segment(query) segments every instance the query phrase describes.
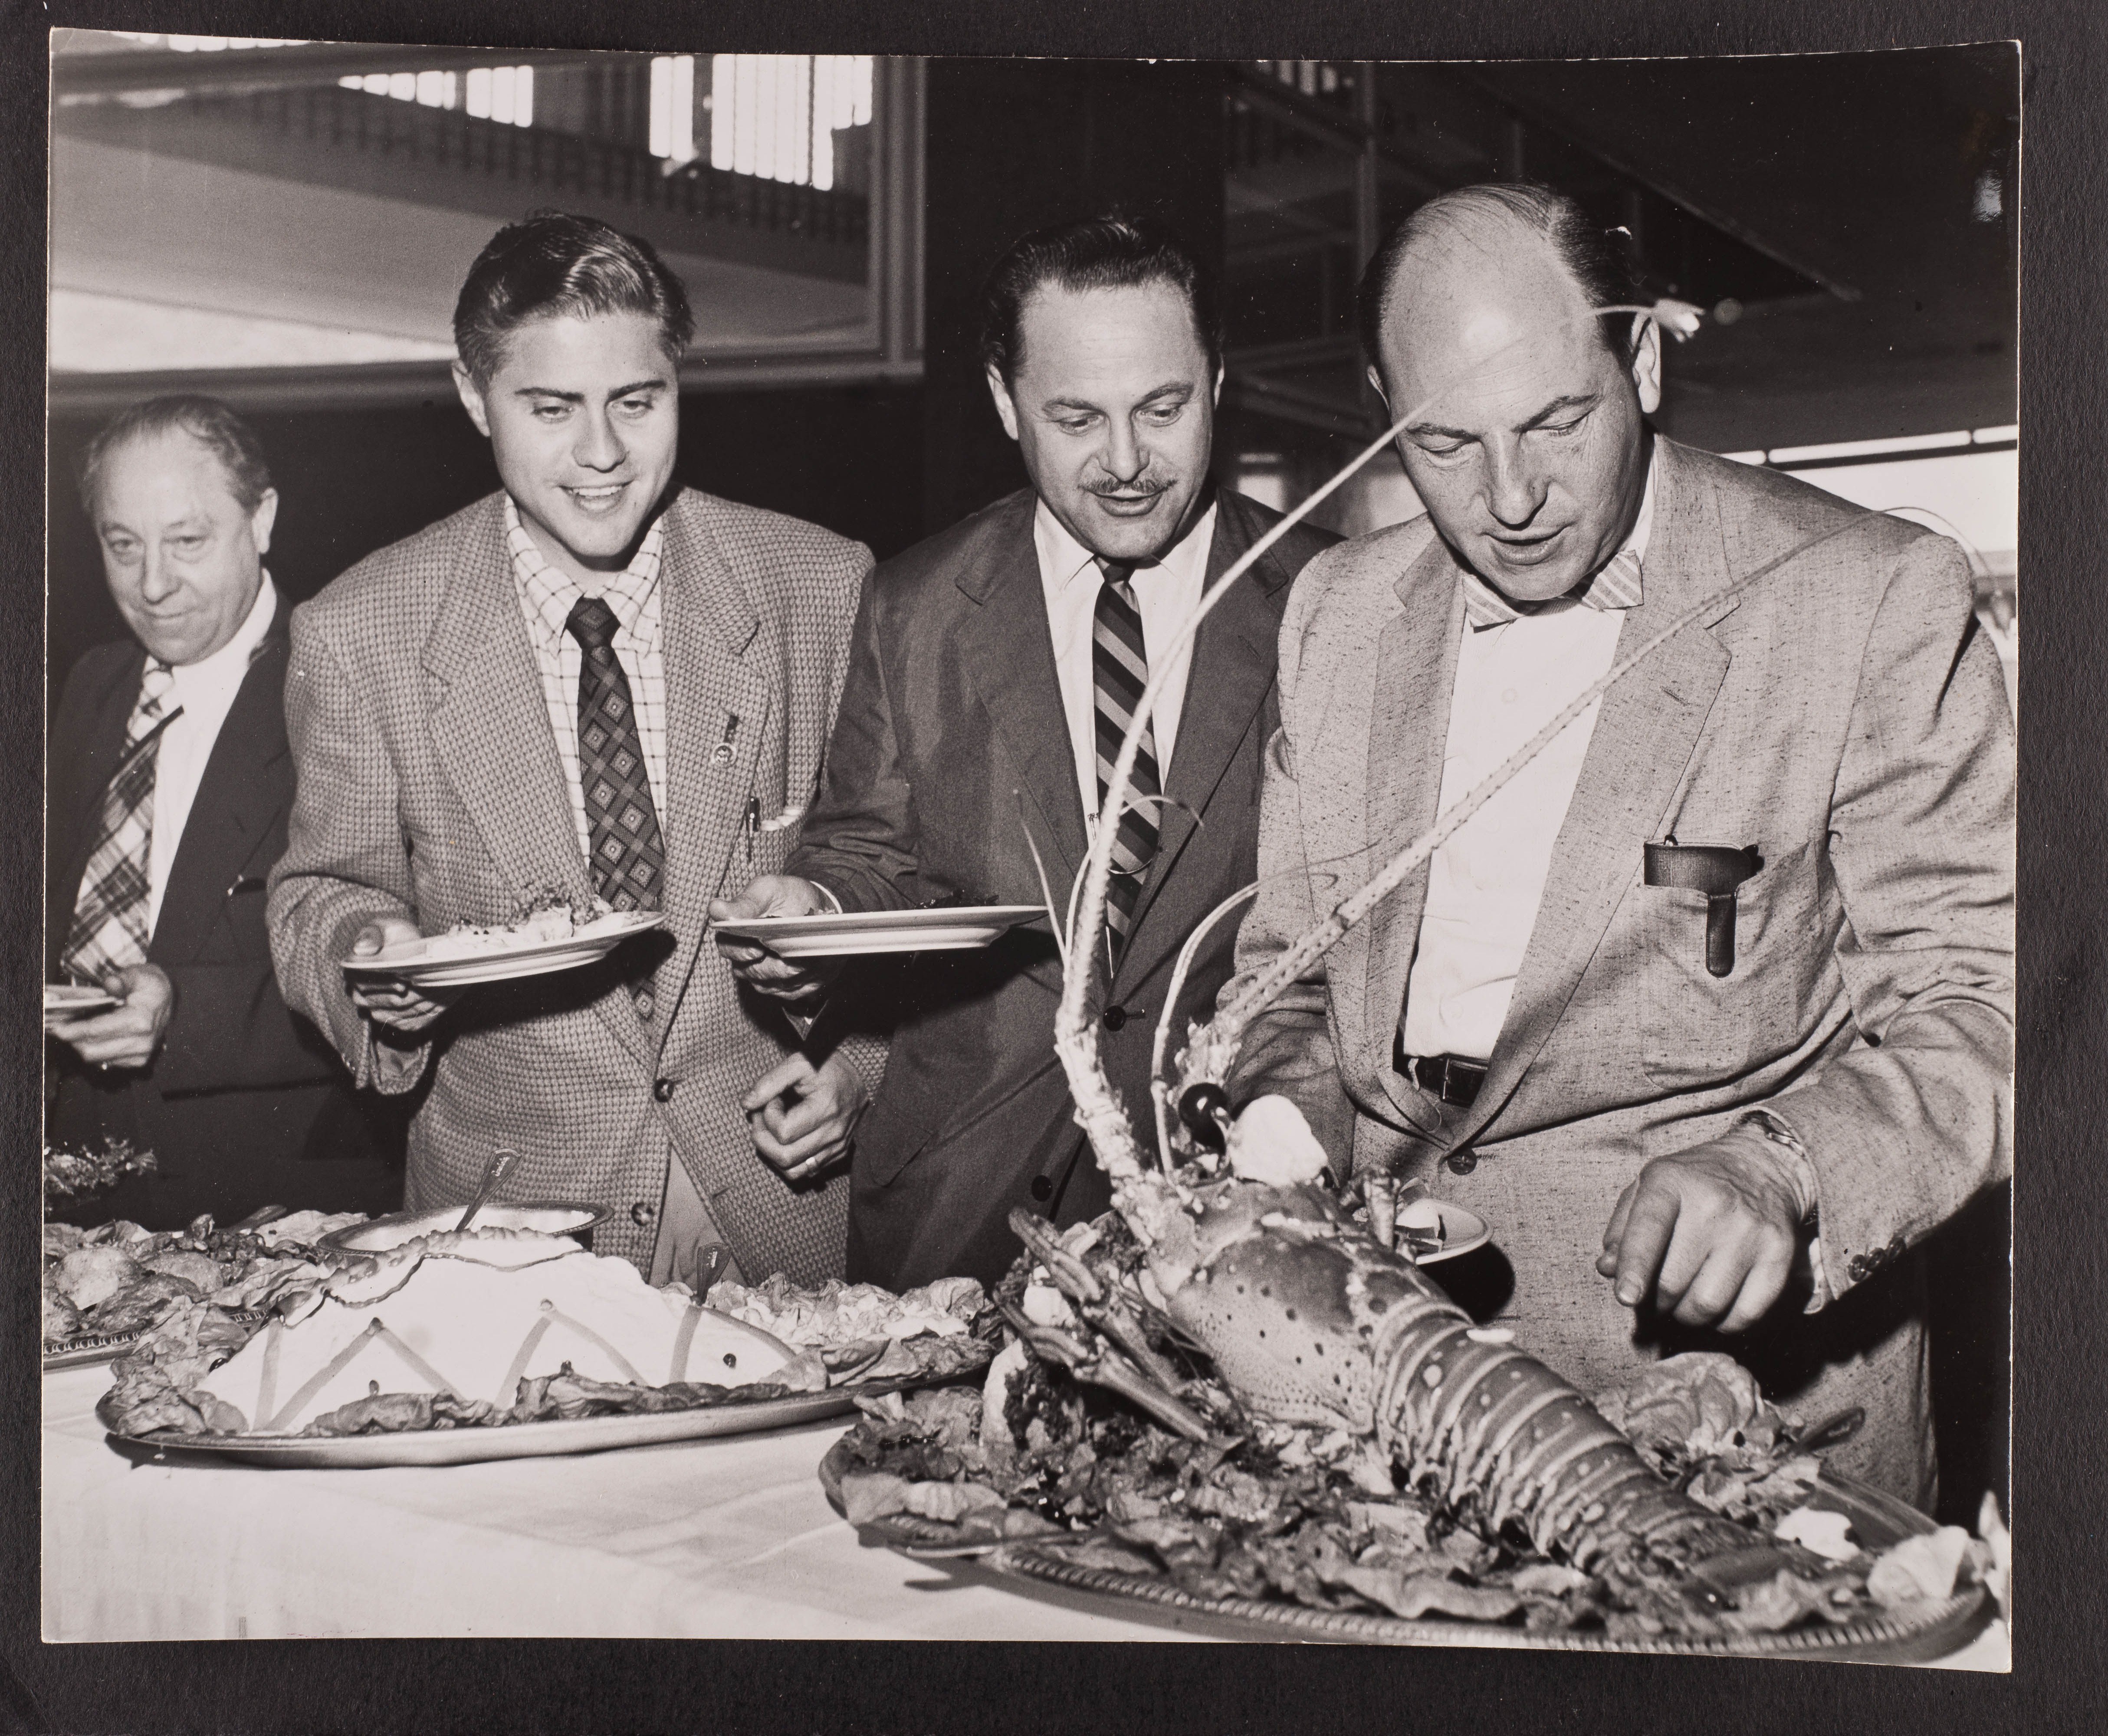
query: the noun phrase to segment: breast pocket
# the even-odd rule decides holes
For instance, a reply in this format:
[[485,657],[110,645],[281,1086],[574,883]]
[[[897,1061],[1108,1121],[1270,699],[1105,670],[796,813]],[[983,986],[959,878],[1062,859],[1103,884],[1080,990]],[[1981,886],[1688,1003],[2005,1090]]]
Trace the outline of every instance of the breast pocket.
[[1765,854],[1763,868],[1736,890],[1734,965],[1724,978],[1711,975],[1706,964],[1707,897],[1701,893],[1680,888],[1641,885],[1633,890],[1640,912],[1637,979],[1643,1070],[1655,1083],[1680,1088],[1701,1086],[1736,1077],[1797,1046],[1832,958],[1823,912],[1824,859],[1818,843]]

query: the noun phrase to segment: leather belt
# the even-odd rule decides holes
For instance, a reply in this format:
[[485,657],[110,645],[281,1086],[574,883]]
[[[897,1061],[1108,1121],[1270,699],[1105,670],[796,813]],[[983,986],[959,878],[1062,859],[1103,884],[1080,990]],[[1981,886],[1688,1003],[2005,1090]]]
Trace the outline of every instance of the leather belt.
[[1403,1050],[1402,1032],[1394,1035],[1393,1063],[1394,1070],[1447,1104],[1467,1108],[1473,1104],[1489,1068],[1484,1063],[1450,1055],[1426,1057],[1408,1056]]

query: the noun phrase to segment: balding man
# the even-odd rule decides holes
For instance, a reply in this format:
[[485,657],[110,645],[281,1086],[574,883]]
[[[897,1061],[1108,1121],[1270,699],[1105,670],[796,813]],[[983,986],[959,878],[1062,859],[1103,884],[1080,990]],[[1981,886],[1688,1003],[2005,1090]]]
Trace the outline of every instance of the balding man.
[[1660,394],[1660,336],[1648,317],[1591,312],[1634,301],[1624,254],[1563,196],[1507,183],[1462,190],[1423,205],[1378,251],[1363,288],[1372,376],[1406,427],[1399,451],[1427,514],[1319,556],[1293,596],[1281,636],[1281,717],[1263,806],[1260,891],[1226,998],[1633,650],[1735,580],[1776,563],[1753,587],[1711,606],[1585,713],[1250,1031],[1232,1095],[1289,1094],[1337,1158],[1414,1174],[1492,1223],[1498,1252],[1455,1266],[1460,1294],[1588,1391],[1675,1349],[1727,1350],[1808,1422],[1858,1406],[1867,1423],[1837,1462],[1903,1499],[1928,1504],[1935,1489],[1917,1243],[2010,1167],[2013,753],[1997,659],[1975,626],[1967,569],[1954,544],[1786,479],[1676,446],[1647,426]]
[[75,1209],[173,1229],[205,1211],[232,1222],[263,1204],[385,1212],[400,1203],[401,1169],[387,1162],[390,1125],[353,1098],[349,1078],[316,1028],[285,1006],[274,979],[264,921],[266,876],[284,847],[294,782],[283,717],[286,611],[263,564],[279,503],[255,434],[224,403],[176,395],[133,405],[96,435],[80,464],[81,497],[101,545],[106,580],[130,636],[89,650],[70,674],[49,738],[47,975],[106,990],[119,1004],[89,1015],[47,1020],[56,1087],[47,1135],[71,1145],[120,1137],[155,1154],[157,1169]]

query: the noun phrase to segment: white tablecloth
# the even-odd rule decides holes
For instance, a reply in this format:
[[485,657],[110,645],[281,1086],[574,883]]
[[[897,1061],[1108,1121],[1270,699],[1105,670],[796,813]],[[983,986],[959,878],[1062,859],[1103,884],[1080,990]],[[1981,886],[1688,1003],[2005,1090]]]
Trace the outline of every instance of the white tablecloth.
[[[43,1634],[52,1642],[305,1637],[556,1637],[854,1639],[1160,1639],[1200,1638],[1169,1611],[1106,1614],[1106,1605],[1050,1588],[1011,1589],[980,1572],[864,1547],[827,1504],[815,1468],[845,1423],[589,1455],[426,1468],[276,1470],[190,1459],[136,1463],[110,1446],[92,1412],[109,1371],[91,1367],[54,1374],[44,1380]],[[1963,1668],[2007,1668],[2002,1630],[1995,1627],[1949,1662]]]

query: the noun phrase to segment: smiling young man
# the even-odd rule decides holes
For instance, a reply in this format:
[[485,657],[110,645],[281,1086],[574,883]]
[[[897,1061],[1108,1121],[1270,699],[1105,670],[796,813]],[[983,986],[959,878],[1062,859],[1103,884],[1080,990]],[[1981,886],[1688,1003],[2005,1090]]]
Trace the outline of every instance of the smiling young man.
[[[674,485],[680,358],[693,326],[683,288],[647,245],[590,219],[544,213],[499,232],[471,268],[455,312],[461,402],[492,447],[502,491],[357,565],[295,615],[287,708],[300,782],[287,852],[272,879],[273,943],[287,996],[328,1030],[361,1083],[387,1094],[424,1093],[410,1129],[408,1204],[430,1208],[466,1200],[494,1150],[516,1151],[512,1196],[587,1199],[610,1209],[595,1242],[660,1280],[693,1271],[700,1250],[718,1244],[742,1276],[822,1279],[841,1267],[846,1190],[782,1175],[754,1159],[740,1100],[748,1085],[796,1047],[791,1023],[738,989],[704,933],[709,904],[780,861],[788,830],[756,828],[809,800],[839,693],[868,551],[816,527]],[[661,913],[664,925],[585,968],[453,991],[421,989],[399,978],[345,977],[341,964],[460,924],[503,924],[547,897]]]
[[400,1173],[382,1160],[391,1142],[385,1122],[359,1113],[337,1057],[309,1022],[290,1013],[277,991],[264,920],[264,876],[283,847],[294,787],[282,712],[287,648],[284,605],[264,566],[279,504],[257,436],[226,404],[178,394],[126,409],[92,439],[80,464],[81,499],[101,544],[106,581],[130,636],[89,650],[68,677],[50,735],[47,848],[50,977],[103,988],[118,1005],[80,1016],[46,1019],[54,1067],[47,1136],[69,1145],[121,1138],[155,1155],[155,1170],[76,1204],[67,1215],[178,1229],[203,1212],[229,1223],[268,1203],[385,1211],[399,1198]]
[[[1648,430],[1661,392],[1660,338],[1635,301],[1624,254],[1568,199],[1543,187],[1502,183],[1443,195],[1412,215],[1371,262],[1361,309],[1374,380],[1407,425],[1399,449],[1427,515],[1331,551],[1300,581],[1281,635],[1282,727],[1263,796],[1260,893],[1242,929],[1231,996],[1634,650],[1692,609],[1699,617],[1589,708],[1249,1030],[1232,1094],[1291,1095],[1342,1168],[1386,1165],[1485,1217],[1494,1248],[1444,1267],[1445,1283],[1588,1392],[1672,1350],[1726,1350],[1808,1423],[1858,1407],[1865,1427],[1832,1460],[1909,1501],[1934,1492],[1921,1272],[1907,1250],[2010,1168],[2013,739],[1999,668],[1973,619],[1968,569],[1953,543],[1778,475],[1681,447]],[[1758,584],[1701,609],[1726,586],[1762,570]]]
[[[1043,888],[1027,839],[1037,843],[1057,899],[1080,867],[1108,766],[1146,677],[1167,677],[1136,785],[1168,799],[1133,807],[1119,821],[1111,953],[1100,997],[1106,1061],[1131,1109],[1146,1119],[1148,1053],[1178,947],[1210,908],[1252,879],[1262,749],[1274,722],[1273,643],[1293,576],[1331,537],[1299,528],[1256,563],[1183,651],[1171,641],[1205,591],[1278,516],[1208,481],[1221,357],[1209,286],[1174,241],[1145,225],[1098,218],[1025,236],[997,263],[983,293],[983,348],[989,388],[1004,430],[1017,443],[1032,484],[881,566],[866,598],[821,796],[784,876],[754,883],[739,908],[879,910],[948,902],[1039,903]],[[849,1273],[897,1288],[955,1273],[999,1279],[1018,1248],[1007,1218],[1020,1205],[1069,1224],[1104,1209],[1106,1180],[1088,1158],[1052,1045],[1059,963],[1045,932],[1017,931],[985,951],[935,954],[836,984],[838,1000],[883,1005],[891,1015],[891,1056],[869,1113],[855,1074],[794,1058],[749,1096],[762,1152],[796,1173],[835,1159],[854,1126]],[[797,1004],[825,988],[813,973],[750,947],[726,949],[756,987]],[[1226,927],[1196,959],[1179,1017],[1207,1008],[1231,964]]]

